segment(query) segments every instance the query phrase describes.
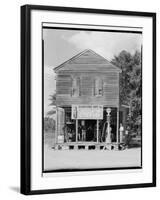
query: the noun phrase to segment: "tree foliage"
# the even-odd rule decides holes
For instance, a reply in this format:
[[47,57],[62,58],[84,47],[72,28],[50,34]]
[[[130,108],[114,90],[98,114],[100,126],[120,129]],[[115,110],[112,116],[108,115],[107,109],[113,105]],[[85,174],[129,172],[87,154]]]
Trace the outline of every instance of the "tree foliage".
[[142,112],[141,114],[142,107],[141,102],[142,92],[142,88],[141,59],[141,53],[137,51],[132,55],[129,52],[125,51],[121,51],[119,55],[114,57],[113,61],[111,62],[122,70],[122,72],[120,76],[120,105],[124,104],[125,105],[129,105],[130,107],[130,114],[128,117],[127,122],[131,129],[137,132],[141,132],[141,118]]
[[55,106],[56,104],[56,93],[55,93],[51,95],[50,96],[49,100],[51,101],[50,106]]
[[44,128],[45,132],[53,132],[55,129],[55,120],[54,119],[49,117],[45,117],[44,120]]
[[52,102],[48,105],[52,107],[52,109],[47,112],[47,115],[50,116],[56,113],[56,111],[54,107],[52,106],[56,106],[56,93],[55,93],[51,95],[50,96],[49,100]]

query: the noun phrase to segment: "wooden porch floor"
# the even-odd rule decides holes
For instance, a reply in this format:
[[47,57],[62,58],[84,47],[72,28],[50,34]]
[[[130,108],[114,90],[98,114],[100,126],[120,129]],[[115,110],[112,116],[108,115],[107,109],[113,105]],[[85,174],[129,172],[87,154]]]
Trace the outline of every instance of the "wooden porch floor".
[[97,142],[86,142],[80,141],[78,142],[71,142],[59,143],[55,144],[55,147],[54,145],[53,149],[58,150],[118,150],[118,148],[119,144],[115,142],[113,143]]

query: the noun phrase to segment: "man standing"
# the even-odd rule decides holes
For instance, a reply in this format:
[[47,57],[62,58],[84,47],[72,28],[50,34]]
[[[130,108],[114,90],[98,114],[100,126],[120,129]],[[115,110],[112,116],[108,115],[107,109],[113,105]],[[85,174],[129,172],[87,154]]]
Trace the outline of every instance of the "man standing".
[[78,141],[81,141],[82,139],[82,126],[80,124],[78,127]]

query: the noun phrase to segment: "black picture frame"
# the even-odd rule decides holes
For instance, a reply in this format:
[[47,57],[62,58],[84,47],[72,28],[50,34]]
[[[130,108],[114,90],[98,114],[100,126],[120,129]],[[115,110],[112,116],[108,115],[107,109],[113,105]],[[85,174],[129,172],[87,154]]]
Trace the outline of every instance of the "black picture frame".
[[[25,5],[21,7],[21,148],[21,171],[20,175],[21,175],[20,185],[21,189],[20,190],[22,194],[29,195],[38,194],[61,193],[72,192],[91,191],[100,190],[123,189],[131,188],[150,187],[156,187],[156,13],[144,12],[113,10],[94,9],[86,8],[59,7],[52,6],[36,5]],[[59,11],[72,12],[87,13],[98,14],[96,13],[105,14],[117,15],[130,16],[134,16],[151,17],[153,21],[152,34],[153,32],[152,46],[153,50],[152,54],[153,58],[153,64],[152,62],[153,70],[153,98],[152,96],[153,104],[152,108],[153,116],[153,131],[152,135],[153,139],[153,155],[152,166],[153,170],[152,175],[152,183],[130,184],[123,185],[103,186],[86,187],[72,188],[67,188],[43,190],[31,190],[31,83],[31,50],[30,52],[31,46],[31,10]]]

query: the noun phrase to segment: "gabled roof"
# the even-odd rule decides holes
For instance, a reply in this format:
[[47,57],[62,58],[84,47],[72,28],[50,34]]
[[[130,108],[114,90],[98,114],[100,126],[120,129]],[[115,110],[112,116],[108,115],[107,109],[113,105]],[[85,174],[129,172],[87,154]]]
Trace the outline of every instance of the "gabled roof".
[[83,51],[65,62],[55,68],[54,69],[55,72],[62,71],[99,71],[99,72],[103,71],[107,72],[105,71],[121,72],[121,69],[120,69],[112,64],[106,59],[92,50],[91,49],[87,49]]

